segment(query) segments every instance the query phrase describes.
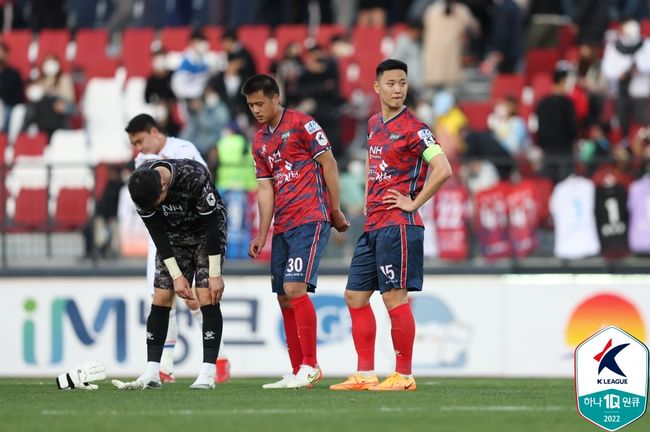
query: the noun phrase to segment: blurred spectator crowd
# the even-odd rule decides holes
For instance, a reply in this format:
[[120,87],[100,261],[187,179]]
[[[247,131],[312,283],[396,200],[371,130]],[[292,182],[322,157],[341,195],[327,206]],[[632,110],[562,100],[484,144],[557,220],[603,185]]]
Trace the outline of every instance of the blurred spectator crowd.
[[[650,166],[650,2],[643,0],[202,0],[0,0],[2,31],[0,38],[0,223],[3,235],[24,232],[85,232],[87,256],[116,256],[125,251],[118,242],[119,193],[133,155],[123,129],[129,118],[145,111],[153,116],[166,134],[193,141],[206,160],[218,186],[238,208],[231,209],[231,258],[245,258],[245,245],[255,224],[255,181],[251,173],[250,140],[257,127],[239,90],[245,79],[256,73],[271,73],[280,82],[283,105],[312,114],[329,136],[341,173],[343,208],[359,226],[362,219],[366,121],[380,106],[372,88],[376,64],[389,56],[409,64],[409,107],[432,128],[453,166],[456,177],[423,212],[430,226],[429,255],[452,260],[554,255],[567,260],[600,254],[610,259],[650,252],[650,247],[635,240],[650,237],[650,210],[638,203],[650,201],[647,185]],[[547,246],[544,233],[554,233],[554,246]]]

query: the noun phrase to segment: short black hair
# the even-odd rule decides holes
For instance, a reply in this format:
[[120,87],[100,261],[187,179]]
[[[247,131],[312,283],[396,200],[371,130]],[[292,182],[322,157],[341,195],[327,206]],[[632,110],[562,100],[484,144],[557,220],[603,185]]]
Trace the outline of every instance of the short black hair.
[[390,70],[401,70],[408,74],[408,69],[407,64],[399,60],[395,59],[387,59],[378,64],[376,71],[376,79],[379,80],[383,73]]
[[247,96],[262,90],[264,96],[271,98],[279,94],[279,87],[276,81],[270,76],[262,74],[256,74],[246,80],[241,89],[241,94]]
[[136,169],[131,175],[128,182],[128,189],[132,200],[137,207],[142,210],[147,211],[153,210],[162,192],[160,173],[154,169]]
[[207,40],[207,39],[204,32],[203,32],[201,28],[193,28],[191,32],[189,40],[203,40],[203,41]]
[[231,28],[226,30],[222,33],[220,40],[229,40],[236,41],[237,39],[237,34],[235,29]]
[[148,114],[144,113],[137,115],[130,120],[125,129],[128,134],[132,134],[142,132],[150,132],[152,128],[160,129],[160,128],[155,120],[152,116]]

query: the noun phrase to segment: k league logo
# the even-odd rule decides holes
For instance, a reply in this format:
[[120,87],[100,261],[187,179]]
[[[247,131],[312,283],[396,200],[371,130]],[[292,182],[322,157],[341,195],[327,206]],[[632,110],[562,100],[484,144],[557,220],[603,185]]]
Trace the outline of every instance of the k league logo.
[[619,328],[611,326],[598,332],[579,345],[575,352],[575,387],[578,411],[582,417],[602,428],[611,431],[620,429],[641,417],[646,410],[648,387],[648,349],[643,343]]

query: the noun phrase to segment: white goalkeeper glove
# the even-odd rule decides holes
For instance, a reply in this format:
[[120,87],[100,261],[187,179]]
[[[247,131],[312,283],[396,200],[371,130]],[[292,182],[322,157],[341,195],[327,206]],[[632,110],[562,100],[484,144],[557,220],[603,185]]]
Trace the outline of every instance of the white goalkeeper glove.
[[98,390],[98,386],[90,383],[101,380],[106,379],[106,369],[103,363],[95,361],[88,361],[72,369],[66,373],[59,375],[56,380],[57,386],[60,390],[71,389]]

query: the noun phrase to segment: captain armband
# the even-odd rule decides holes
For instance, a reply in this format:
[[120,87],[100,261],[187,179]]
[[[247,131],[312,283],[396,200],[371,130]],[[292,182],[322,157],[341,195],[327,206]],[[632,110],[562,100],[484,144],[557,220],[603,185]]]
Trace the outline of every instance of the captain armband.
[[422,156],[428,164],[433,157],[443,153],[441,146],[437,144],[432,145],[428,146],[427,147],[423,153],[422,152]]
[[222,275],[221,262],[221,254],[216,254],[218,255],[210,255],[208,256],[209,266],[209,277],[218,277]]
[[163,261],[167,268],[170,274],[170,275],[174,280],[182,276],[182,273],[179,267],[175,258],[171,257],[172,258],[168,258]]

